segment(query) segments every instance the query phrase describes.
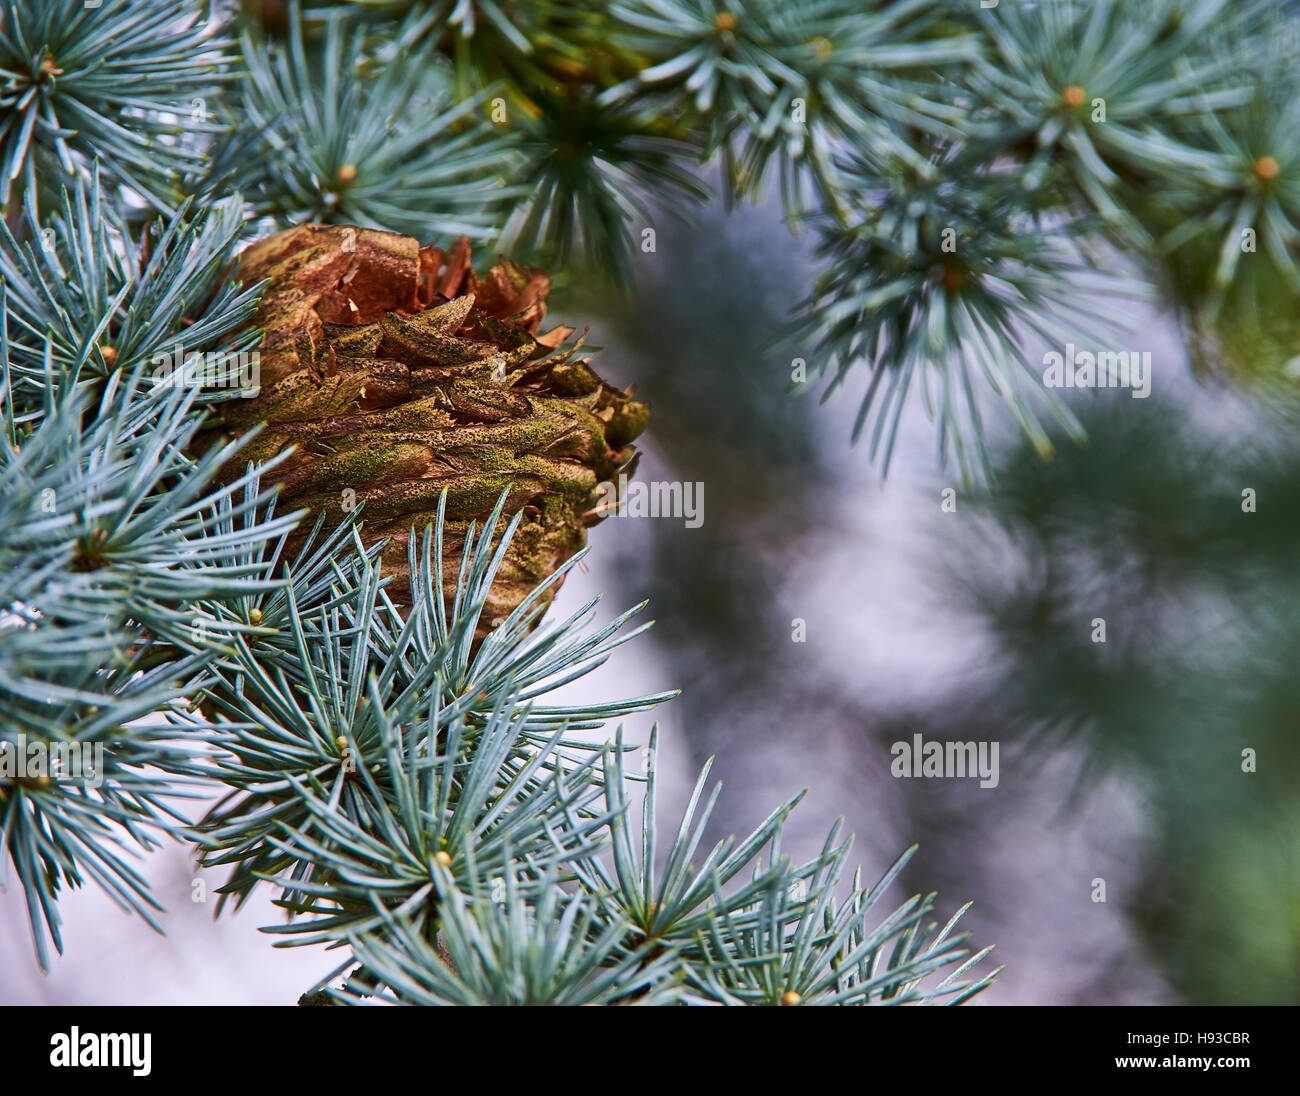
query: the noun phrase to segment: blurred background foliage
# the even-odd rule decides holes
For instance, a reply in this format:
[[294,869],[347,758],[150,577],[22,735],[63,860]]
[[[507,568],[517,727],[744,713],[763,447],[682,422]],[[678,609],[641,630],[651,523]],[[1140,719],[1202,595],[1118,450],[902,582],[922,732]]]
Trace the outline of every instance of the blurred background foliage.
[[[957,513],[943,513],[924,426],[905,435],[899,469],[882,486],[843,439],[842,421],[807,401],[778,395],[792,355],[781,324],[782,305],[808,275],[810,256],[788,246],[775,205],[746,216],[716,214],[695,230],[680,230],[639,267],[637,297],[588,296],[575,311],[594,321],[608,360],[654,404],[655,420],[642,478],[704,481],[706,522],[695,531],[676,521],[613,522],[600,536],[631,596],[649,596],[658,621],[650,639],[692,715],[683,732],[694,761],[718,753],[718,770],[740,794],[716,824],[719,835],[745,825],[777,775],[813,784],[811,803],[851,802],[849,823],[870,846],[900,833],[922,845],[909,877],[973,896],[975,941],[997,938],[1007,967],[990,1001],[1300,1003],[1300,859],[1296,826],[1300,797],[1300,578],[1294,565],[1300,536],[1300,452],[1286,405],[1217,377],[1194,381],[1180,350],[1177,316],[1150,310],[1137,345],[1154,347],[1153,394],[1141,401],[1120,390],[1076,394],[1071,403],[1090,439],[1042,462],[1029,440],[1004,431],[993,447],[997,487],[958,492]],[[1000,787],[983,791],[961,781],[897,781],[888,774],[889,745],[917,733],[931,739],[1001,743]],[[809,642],[792,643],[792,618],[809,618]],[[898,619],[898,602],[914,602],[921,626]],[[1106,905],[1091,902],[1093,879],[1107,881]],[[1093,643],[1096,617],[1105,619],[1106,642]],[[911,678],[902,687],[888,680],[900,664]],[[1254,772],[1243,771],[1244,750],[1254,751]]]
[[[1300,446],[1261,406],[1225,430],[1235,400],[1220,390],[1224,419],[1207,427],[1171,398],[1166,387],[1144,402],[1102,401],[1083,412],[1091,443],[1047,465],[1026,460],[1022,447],[1013,447],[1000,470],[1000,491],[974,499],[980,517],[943,548],[955,600],[982,620],[993,645],[964,732],[979,739],[997,734],[1027,756],[1074,746],[1079,762],[1077,795],[1107,773],[1122,773],[1142,799],[1151,831],[1141,858],[1143,885],[1125,903],[1174,990],[1190,1002],[1300,1002],[1300,878],[1296,836],[1300,767],[1300,579],[1295,564],[1300,527]],[[1096,617],[1105,620],[1106,642],[1092,642]]]

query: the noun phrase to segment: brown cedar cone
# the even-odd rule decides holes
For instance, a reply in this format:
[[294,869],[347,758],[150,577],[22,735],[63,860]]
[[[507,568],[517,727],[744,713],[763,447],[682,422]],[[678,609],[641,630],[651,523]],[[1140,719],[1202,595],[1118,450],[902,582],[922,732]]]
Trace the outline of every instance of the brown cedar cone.
[[237,274],[245,284],[269,279],[254,322],[265,334],[260,351],[260,394],[223,403],[200,445],[262,421],[267,426],[236,458],[237,465],[268,459],[292,445],[296,452],[267,478],[281,485],[279,508],[311,510],[289,548],[296,548],[321,511],[332,528],[356,494],[367,544],[390,537],[382,558],[392,600],[409,605],[407,542],[412,525],[419,537],[435,519],[440,494],[448,492],[443,588],[454,590],[465,528],[489,515],[503,489],[510,489],[505,515],[524,509],[523,520],[500,570],[477,633],[480,639],[533,588],[585,544],[585,528],[600,520],[598,486],[631,469],[635,455],[629,443],[644,429],[649,408],[602,381],[577,352],[583,340],[562,351],[574,329],[560,326],[540,334],[550,277],[502,258],[480,282],[471,267],[469,242],[463,237],[447,253],[402,235],[371,229],[307,225],[253,243],[240,257]]

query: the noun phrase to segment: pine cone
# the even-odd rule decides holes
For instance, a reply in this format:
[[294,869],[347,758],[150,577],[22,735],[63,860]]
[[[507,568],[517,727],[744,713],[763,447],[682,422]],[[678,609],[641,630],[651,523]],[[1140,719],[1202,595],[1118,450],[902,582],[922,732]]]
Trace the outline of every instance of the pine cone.
[[[259,396],[224,402],[202,444],[262,421],[267,427],[238,456],[237,463],[267,460],[292,445],[296,452],[267,478],[281,485],[280,506],[338,518],[360,501],[366,543],[390,537],[382,556],[385,574],[397,574],[388,594],[400,604],[409,604],[407,541],[412,525],[419,537],[435,517],[440,494],[448,492],[444,585],[454,588],[465,527],[488,516],[504,488],[510,488],[506,514],[522,509],[525,516],[498,575],[478,633],[480,638],[535,586],[585,544],[585,528],[599,520],[597,486],[631,470],[636,455],[629,444],[644,428],[649,408],[602,381],[577,352],[583,340],[562,349],[575,330],[560,325],[540,334],[550,276],[503,259],[479,281],[464,237],[445,253],[407,236],[369,229],[310,225],[282,232],[252,244],[240,257],[237,276],[247,284],[269,279],[254,322],[262,331]],[[298,543],[312,525],[299,524]]]

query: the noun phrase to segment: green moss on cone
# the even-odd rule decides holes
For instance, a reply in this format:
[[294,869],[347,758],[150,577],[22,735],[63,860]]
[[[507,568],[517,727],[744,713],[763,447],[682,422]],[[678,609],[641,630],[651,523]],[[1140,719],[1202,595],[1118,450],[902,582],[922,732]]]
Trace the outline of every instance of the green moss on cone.
[[265,428],[237,460],[264,461],[292,446],[294,454],[268,478],[281,485],[280,506],[338,519],[360,502],[367,544],[385,538],[384,573],[398,575],[389,593],[399,603],[409,600],[407,539],[434,521],[441,492],[448,492],[445,583],[455,584],[463,533],[470,521],[486,519],[504,488],[510,491],[506,513],[524,510],[524,519],[498,576],[479,634],[585,544],[585,528],[600,520],[598,485],[630,470],[636,456],[630,444],[648,420],[648,407],[602,381],[567,342],[574,330],[560,326],[541,334],[549,276],[503,259],[480,281],[472,270],[468,241],[462,238],[447,253],[395,233],[337,226],[300,226],[252,244],[240,257],[238,276],[245,283],[268,281],[255,322],[265,334],[260,351],[260,394],[223,403],[201,445],[265,422]]

